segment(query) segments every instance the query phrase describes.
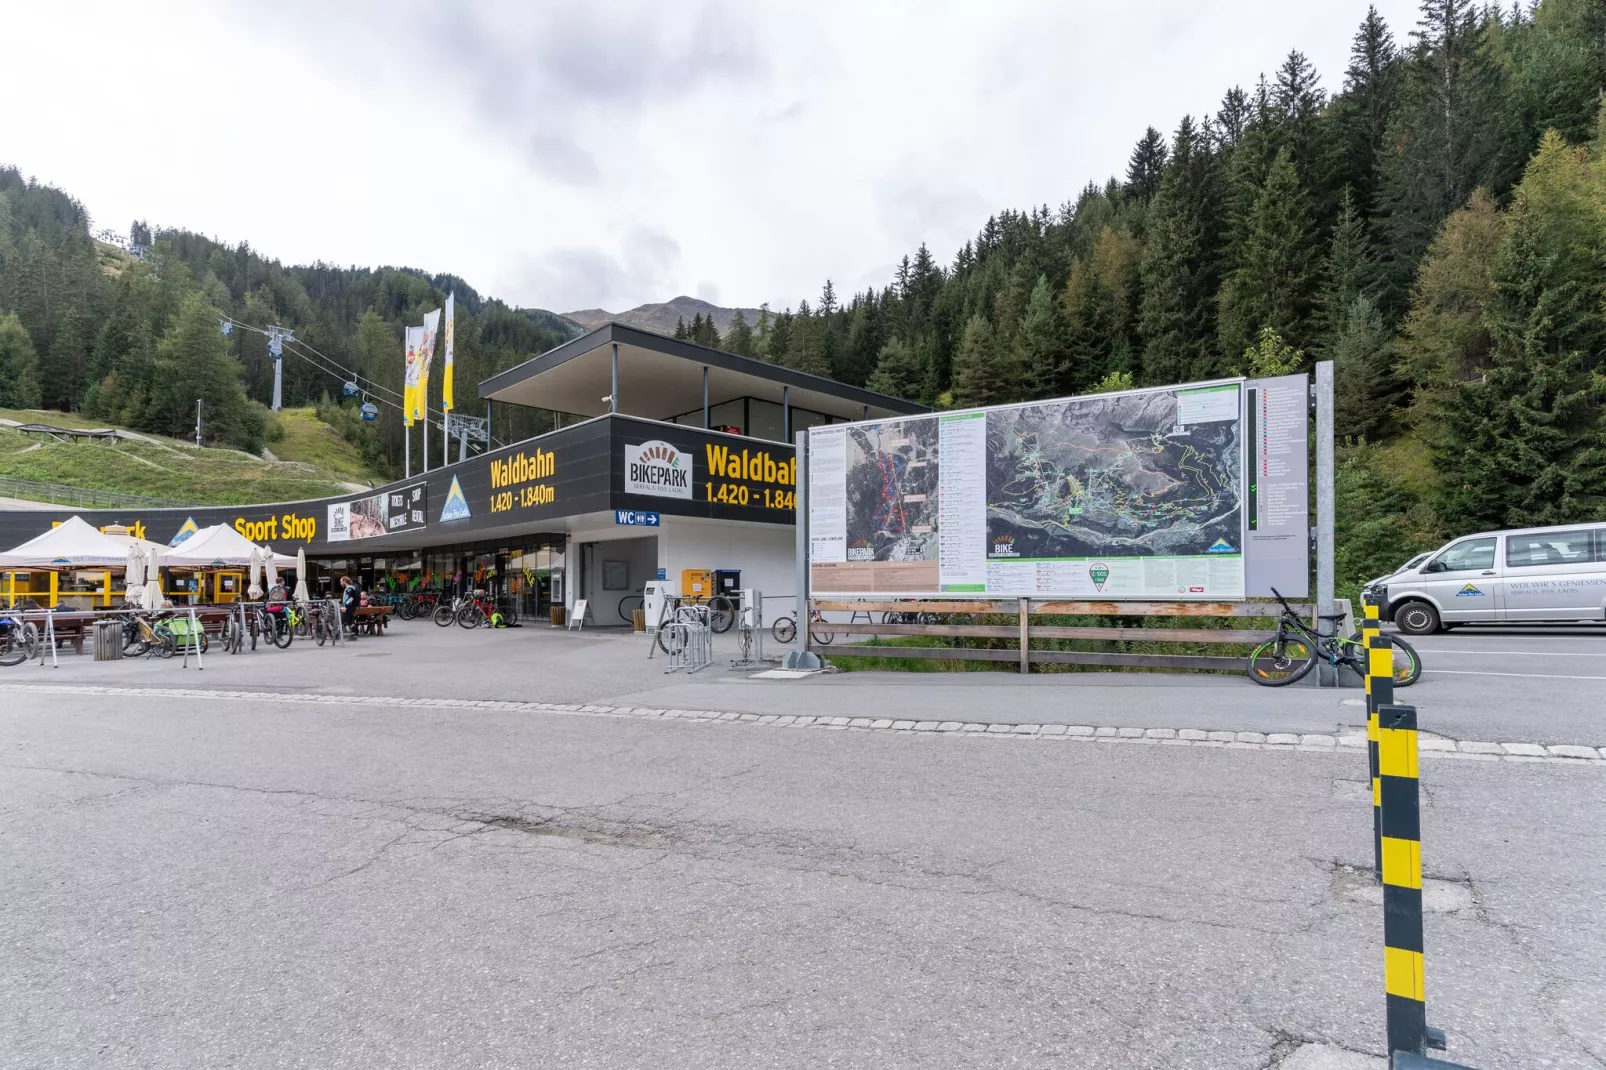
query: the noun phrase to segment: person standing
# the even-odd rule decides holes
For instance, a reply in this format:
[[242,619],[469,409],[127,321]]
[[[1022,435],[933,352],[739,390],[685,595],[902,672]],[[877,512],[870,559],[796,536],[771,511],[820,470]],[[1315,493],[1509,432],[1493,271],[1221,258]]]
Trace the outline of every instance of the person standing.
[[340,582],[342,587],[341,606],[342,627],[350,632],[350,636],[354,641],[357,637],[355,621],[360,597],[360,591],[349,575],[341,577]]

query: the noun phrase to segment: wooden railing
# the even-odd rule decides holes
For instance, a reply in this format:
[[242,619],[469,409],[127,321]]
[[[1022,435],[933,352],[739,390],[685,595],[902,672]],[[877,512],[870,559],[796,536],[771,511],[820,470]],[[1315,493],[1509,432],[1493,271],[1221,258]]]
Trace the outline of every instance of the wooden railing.
[[[1036,649],[1031,646],[1033,640],[1071,640],[1104,642],[1143,641],[1199,645],[1213,650],[1225,646],[1249,647],[1276,634],[1270,629],[1223,627],[1063,625],[1033,623],[1033,618],[1075,616],[1211,619],[1274,620],[1282,611],[1276,602],[1156,602],[1046,601],[1008,599],[989,601],[936,601],[810,600],[811,611],[853,614],[850,623],[815,623],[814,630],[849,636],[913,636],[1016,640],[1011,648],[895,646],[872,643],[854,643],[828,648],[832,657],[867,657],[1016,662],[1025,674],[1033,663],[1183,670],[1236,670],[1242,668],[1247,649],[1235,655]],[[886,623],[888,615],[943,616],[944,623]],[[979,623],[961,618],[1004,615],[1016,617],[1014,624]],[[1296,602],[1293,610],[1314,620],[1314,606]],[[805,638],[806,648],[822,654],[825,650]]]

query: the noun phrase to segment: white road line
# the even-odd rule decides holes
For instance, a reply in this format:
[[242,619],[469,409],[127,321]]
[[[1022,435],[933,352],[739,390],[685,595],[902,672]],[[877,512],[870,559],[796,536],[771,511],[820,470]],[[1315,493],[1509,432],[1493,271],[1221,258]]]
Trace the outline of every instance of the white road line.
[[1543,657],[1566,656],[1592,657],[1606,659],[1606,648],[1599,652],[1524,651],[1510,650],[1468,650],[1432,647],[1415,643],[1417,649],[1422,652],[1450,654],[1521,656],[1536,656]]
[[1606,681],[1606,676],[1559,675],[1555,674],[1514,673],[1467,670],[1423,669],[1424,673],[1441,674],[1473,675],[1538,679],[1584,680],[1589,681]]

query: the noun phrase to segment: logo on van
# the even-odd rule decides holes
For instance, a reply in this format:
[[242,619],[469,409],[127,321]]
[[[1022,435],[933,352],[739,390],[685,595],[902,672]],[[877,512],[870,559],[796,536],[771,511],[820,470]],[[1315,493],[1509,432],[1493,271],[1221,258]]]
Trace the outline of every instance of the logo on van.
[[1469,582],[1461,590],[1457,592],[1456,597],[1481,597],[1485,593]]

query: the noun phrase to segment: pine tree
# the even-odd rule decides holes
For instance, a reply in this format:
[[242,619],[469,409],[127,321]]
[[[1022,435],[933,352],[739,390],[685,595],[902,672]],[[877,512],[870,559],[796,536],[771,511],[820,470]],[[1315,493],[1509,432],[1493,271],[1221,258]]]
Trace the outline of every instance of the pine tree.
[[1343,172],[1357,202],[1356,210],[1367,216],[1375,206],[1381,175],[1382,161],[1388,149],[1387,135],[1390,119],[1398,97],[1400,80],[1398,50],[1386,24],[1373,5],[1353,38],[1345,77],[1344,92],[1335,104]]
[[37,357],[30,335],[14,313],[0,315],[0,407],[19,409],[32,409],[40,407],[41,399]]
[[1223,286],[1220,294],[1221,346],[1227,353],[1245,349],[1262,330],[1269,328],[1299,346],[1306,338],[1312,298],[1311,256],[1312,250],[1309,199],[1300,183],[1288,149],[1279,151],[1256,198],[1239,267]]
[[1606,203],[1598,194],[1606,167],[1554,133],[1546,135],[1518,187],[1506,236],[1494,267],[1494,295],[1484,315],[1493,341],[1488,368],[1478,379],[1460,382],[1448,396],[1434,457],[1443,476],[1441,509],[1448,524],[1478,527],[1558,524],[1597,519],[1606,507],[1606,395],[1599,378],[1596,355],[1606,348],[1606,323],[1600,299],[1600,279],[1606,276]]
[[1389,308],[1400,300],[1414,268],[1442,221],[1481,185],[1501,190],[1511,177],[1503,171],[1507,120],[1502,97],[1502,75],[1490,51],[1475,0],[1423,0],[1402,94],[1392,117],[1390,139],[1400,146],[1384,158],[1382,181],[1387,210],[1388,254],[1392,265]]
[[775,358],[772,354],[771,337],[773,327],[771,313],[767,302],[760,305],[754,328],[754,356],[774,363]]
[[1313,330],[1320,352],[1330,348],[1351,317],[1356,299],[1366,292],[1373,283],[1374,265],[1367,224],[1350,189],[1346,187],[1341,198],[1338,220],[1334,227],[1324,265]]
[[1226,93],[1215,117],[1215,126],[1224,147],[1230,148],[1236,146],[1242,139],[1252,118],[1252,113],[1248,97],[1243,88],[1235,86]]
[[913,348],[900,339],[893,338],[880,351],[876,367],[867,384],[868,388],[879,393],[912,400],[919,397],[925,373]]
[[1064,392],[1067,367],[1067,357],[1065,333],[1058,302],[1046,276],[1040,275],[1031,293],[1024,316],[1014,338],[1013,363],[1024,377],[1025,396],[1029,399],[1057,397]]
[[754,336],[742,310],[737,308],[725,336],[725,348],[729,351],[741,355],[751,357],[756,355],[755,350]]
[[1142,339],[1141,378],[1149,384],[1172,383],[1207,377],[1218,370],[1214,295],[1216,288],[1221,209],[1216,158],[1209,146],[1194,140],[1190,123],[1180,127],[1174,153],[1148,215],[1143,253],[1139,268],[1142,288],[1138,330]]
[[1128,167],[1126,188],[1131,195],[1141,200],[1149,200],[1158,191],[1167,155],[1165,137],[1151,125],[1134,149]]
[[1393,349],[1390,333],[1373,301],[1362,293],[1354,298],[1328,349],[1335,366],[1335,402],[1334,431],[1338,437],[1377,441],[1392,433],[1391,406],[1396,394],[1392,371]]
[[691,336],[690,330],[685,322],[683,317],[677,317],[677,322],[673,334],[673,338],[681,340],[688,340]]
[[265,423],[265,409],[248,401],[240,382],[238,365],[230,356],[218,330],[216,314],[201,294],[190,294],[182,302],[157,347],[150,397],[138,423],[145,430],[180,436],[193,427],[196,402],[200,398],[203,408],[203,429],[209,430],[211,437],[254,452],[261,447]]
[[76,308],[70,308],[60,321],[48,350],[38,363],[43,406],[71,412],[81,404],[91,361],[84,336],[83,318]]
[[1010,362],[1000,353],[992,325],[979,313],[967,321],[954,363],[952,392],[955,404],[961,407],[979,407],[1005,403],[1015,399],[1019,391],[1018,377]]

